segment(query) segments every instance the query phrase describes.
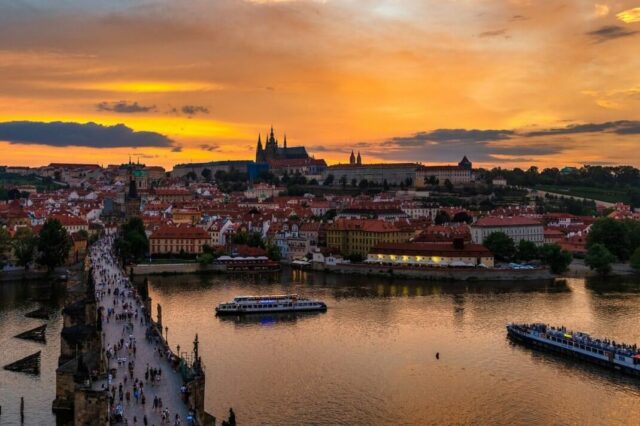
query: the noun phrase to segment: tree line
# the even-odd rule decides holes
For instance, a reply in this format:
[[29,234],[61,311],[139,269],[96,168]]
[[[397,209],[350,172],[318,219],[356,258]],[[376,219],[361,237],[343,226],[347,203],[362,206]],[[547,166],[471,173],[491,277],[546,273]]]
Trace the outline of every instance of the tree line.
[[24,266],[27,270],[32,263],[48,268],[47,272],[52,272],[56,267],[66,264],[73,242],[70,236],[58,220],[51,219],[46,221],[37,235],[30,227],[20,227],[12,237],[5,228],[0,228],[0,267],[4,267],[12,253],[18,266]]

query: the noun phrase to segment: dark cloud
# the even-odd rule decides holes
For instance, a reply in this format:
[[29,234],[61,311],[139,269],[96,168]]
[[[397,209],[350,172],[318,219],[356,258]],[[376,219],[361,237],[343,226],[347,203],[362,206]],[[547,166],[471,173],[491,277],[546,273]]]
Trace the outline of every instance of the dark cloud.
[[497,30],[493,30],[482,32],[477,35],[480,37],[487,37],[506,36],[507,30],[508,29],[499,29]]
[[96,148],[139,147],[174,147],[174,141],[164,135],[155,132],[141,131],[134,131],[123,124],[119,124],[111,126],[105,126],[91,122],[87,123],[63,122],[47,122],[14,121],[0,123],[0,140],[6,141],[12,144],[40,144],[58,147],[79,146]]
[[555,135],[562,135],[586,133],[607,132],[612,132],[621,135],[636,134],[640,134],[640,121],[620,120],[618,121],[599,123],[590,123],[574,125],[569,125],[565,127],[540,130],[524,133],[523,136],[531,137]]
[[384,145],[393,145],[418,146],[430,143],[438,143],[445,142],[450,143],[485,142],[509,139],[515,132],[510,130],[503,130],[451,129],[439,129],[427,132],[419,132],[407,137],[395,137],[385,142]]
[[219,147],[218,145],[210,144],[202,144],[198,146],[200,147],[200,149],[211,152],[216,151],[220,148]]
[[191,116],[195,115],[199,113],[207,114],[209,113],[209,109],[208,108],[204,106],[190,105],[186,105],[181,108],[182,113],[187,114],[185,115]]
[[182,146],[178,146],[180,145],[173,147],[171,150],[171,152],[175,152],[177,153],[182,152]]
[[136,113],[154,111],[156,107],[155,105],[147,106],[141,105],[137,102],[129,103],[126,101],[119,101],[117,102],[101,102],[95,106],[100,111],[107,111],[119,113]]
[[510,18],[511,21],[522,21],[527,20],[529,19],[525,16],[521,15],[515,15]]
[[381,144],[384,150],[378,150],[374,155],[390,160],[402,160],[444,162],[457,162],[463,155],[467,155],[475,161],[509,161],[504,159],[527,158],[534,156],[542,156],[561,153],[570,141],[566,140],[540,143],[534,143],[513,130],[499,129],[480,130],[476,129],[438,129],[433,131],[416,133],[411,136],[391,138]]
[[598,29],[586,33],[591,37],[598,43],[600,43],[624,37],[632,36],[638,33],[638,31],[628,29],[624,27],[616,25],[606,25],[608,26],[603,26]]

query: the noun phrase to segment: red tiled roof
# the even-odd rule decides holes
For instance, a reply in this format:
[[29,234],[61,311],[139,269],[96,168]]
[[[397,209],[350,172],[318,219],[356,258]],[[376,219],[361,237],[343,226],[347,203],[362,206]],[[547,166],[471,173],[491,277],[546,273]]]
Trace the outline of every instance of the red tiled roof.
[[151,235],[150,239],[208,239],[209,235],[206,231],[201,228],[195,227],[187,227],[167,226],[163,226],[156,231]]
[[327,230],[350,231],[381,232],[397,232],[401,230],[393,223],[381,220],[369,219],[340,219],[327,226]]
[[542,226],[540,222],[536,220],[526,217],[519,216],[509,217],[488,216],[479,219],[471,226],[480,227],[499,227],[522,226]]

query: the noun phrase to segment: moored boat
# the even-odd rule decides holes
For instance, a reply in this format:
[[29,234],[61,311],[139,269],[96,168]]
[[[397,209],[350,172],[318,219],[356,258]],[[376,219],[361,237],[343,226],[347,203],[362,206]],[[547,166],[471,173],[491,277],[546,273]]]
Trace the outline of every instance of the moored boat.
[[288,295],[247,296],[237,296],[230,302],[220,304],[215,310],[217,315],[264,313],[285,312],[320,311],[324,311],[328,308],[324,302],[317,300],[302,298],[295,294]]
[[564,327],[554,327],[540,323],[533,324],[508,324],[506,328],[509,337],[513,340],[532,346],[579,358],[602,366],[629,374],[640,376],[640,351],[635,344],[631,345],[617,342],[607,339],[594,338],[584,332],[575,332],[568,330]]

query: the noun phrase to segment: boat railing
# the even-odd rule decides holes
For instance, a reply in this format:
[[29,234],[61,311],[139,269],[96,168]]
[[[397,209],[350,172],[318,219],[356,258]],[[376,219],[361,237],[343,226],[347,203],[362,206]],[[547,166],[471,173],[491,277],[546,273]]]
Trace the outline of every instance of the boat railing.
[[628,357],[640,356],[640,352],[635,345],[620,344],[613,341],[597,339],[591,338],[588,334],[579,332],[573,332],[563,327],[554,327],[543,324],[511,324],[511,327],[521,332],[529,333],[531,330],[539,333],[543,333],[548,337],[552,337],[569,342],[575,342],[591,348],[610,352]]

